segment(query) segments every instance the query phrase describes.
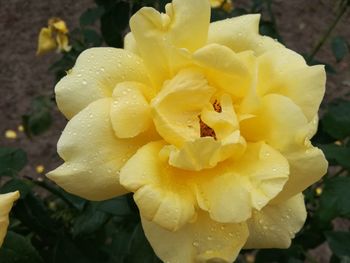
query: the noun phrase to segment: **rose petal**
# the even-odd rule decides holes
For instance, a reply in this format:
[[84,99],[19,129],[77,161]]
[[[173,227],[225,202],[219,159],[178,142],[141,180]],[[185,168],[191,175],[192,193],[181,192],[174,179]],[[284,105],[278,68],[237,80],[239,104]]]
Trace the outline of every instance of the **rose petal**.
[[218,260],[228,262],[233,262],[238,255],[240,250],[246,241],[248,234],[248,230],[245,223],[235,224],[224,224],[213,221],[205,212],[199,212],[195,222],[187,224],[179,230],[174,232],[169,231],[161,227],[155,223],[149,221],[143,217],[141,217],[144,231],[146,236],[158,257],[165,262],[174,263],[205,262],[212,262],[209,260]]
[[0,247],[2,246],[4,238],[5,238],[7,230],[9,223],[9,214],[14,202],[18,199],[20,195],[18,191],[14,192],[13,192],[5,194],[0,194]]
[[92,103],[69,121],[58,143],[58,153],[66,163],[46,175],[67,191],[90,200],[102,200],[111,198],[128,192],[119,183],[119,170],[125,163],[136,151],[140,147],[153,137],[148,134],[143,134],[137,137],[130,139],[119,139],[115,136],[110,119],[109,115],[112,99],[101,99]]
[[135,155],[130,158],[121,171],[120,177],[120,181],[123,186],[129,190],[135,192],[134,197],[135,201],[139,208],[142,216],[171,231],[176,231],[193,218],[195,214],[194,207],[194,197],[186,183],[186,181],[182,181],[181,170],[174,170],[163,160],[159,159],[159,153],[165,142],[152,142],[139,149]]
[[227,46],[236,52],[240,52],[250,50],[254,51],[256,55],[260,55],[267,51],[282,47],[284,46],[269,37],[259,35],[259,25],[260,15],[252,14],[244,15],[237,17],[214,22],[210,24],[208,35],[208,43],[215,43]]
[[111,97],[113,90],[118,83],[126,81],[133,81],[140,82],[150,87],[146,71],[141,59],[136,55],[130,52],[121,49],[109,48],[90,48],[80,54],[73,69],[63,78],[58,82],[55,88],[56,100],[60,111],[69,119],[87,106],[92,102],[101,98]]
[[249,232],[249,236],[244,248],[250,249],[252,248],[256,249],[263,248],[287,248],[291,245],[291,240],[302,227],[307,217],[303,195],[299,194],[279,204],[269,204],[260,211],[254,211],[252,218],[247,221]]

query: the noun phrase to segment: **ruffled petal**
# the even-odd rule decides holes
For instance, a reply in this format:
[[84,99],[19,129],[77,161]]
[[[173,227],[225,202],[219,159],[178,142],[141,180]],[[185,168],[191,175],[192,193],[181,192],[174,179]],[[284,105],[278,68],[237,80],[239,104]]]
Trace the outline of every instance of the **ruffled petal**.
[[287,248],[291,245],[291,240],[304,224],[307,215],[305,207],[303,195],[299,194],[279,204],[269,204],[260,211],[254,211],[252,218],[247,221],[249,232],[249,236],[244,248],[248,249],[271,248]]
[[310,127],[309,127],[307,119],[299,107],[290,99],[284,96],[276,94],[270,94],[265,96],[261,100],[261,104],[256,112],[251,113],[255,115],[255,117],[244,120],[240,122],[241,131],[244,138],[248,141],[264,141],[276,149],[283,152],[290,151],[294,149],[298,149],[300,145],[304,144],[305,139],[309,132]]
[[195,199],[184,179],[184,176],[181,170],[176,170],[170,167],[165,160],[159,159],[159,153],[165,143],[161,141],[158,142],[152,142],[139,149],[135,155],[131,157],[122,169],[120,175],[120,182],[125,188],[135,193],[134,199],[140,210],[141,215],[148,220],[153,222],[170,231],[176,231],[195,217]]
[[229,48],[225,46],[217,44],[209,44],[198,50],[193,54],[194,61],[200,66],[204,68],[208,82],[215,87],[219,87],[223,91],[236,97],[241,97],[245,95],[249,89],[252,80],[250,60],[252,60],[253,55],[250,51],[251,57],[248,58],[249,55],[245,52],[241,53],[236,53]]
[[200,137],[200,125],[199,116],[202,110],[209,102],[211,97],[215,91],[214,87],[209,86],[207,81],[203,73],[193,70],[183,70],[176,75],[172,80],[165,82],[163,88],[151,102],[153,120],[157,130],[164,139],[171,144],[179,147],[184,144],[185,141],[190,141]]
[[110,111],[112,99],[101,99],[92,103],[69,121],[58,143],[58,153],[65,162],[61,166],[47,174],[48,177],[69,192],[90,200],[102,200],[111,198],[128,192],[119,183],[119,170],[136,151],[137,149],[153,138],[148,134],[143,134],[137,137],[130,139],[119,139],[115,136],[110,119]]
[[148,220],[141,216],[143,228],[146,236],[158,257],[165,262],[174,263],[209,262],[218,262],[233,262],[238,255],[240,250],[246,241],[249,233],[245,223],[233,224],[224,224],[213,221],[205,212],[199,212],[196,221],[188,224],[176,232],[171,232]]
[[110,48],[92,48],[86,50],[79,56],[73,69],[63,78],[58,82],[55,88],[56,99],[60,111],[69,119],[80,111],[92,102],[101,98],[107,97],[111,97],[113,90],[118,83],[126,81],[133,81],[140,82],[150,87],[146,71],[142,61],[139,57],[131,52],[120,49]]
[[217,165],[213,170],[203,170],[194,180],[195,188],[199,205],[203,209],[209,212],[212,219],[221,222],[243,222],[251,216],[252,208],[260,210],[273,198],[281,191],[288,178],[289,168],[287,160],[278,152],[271,147],[263,143],[248,143],[247,148],[243,156],[235,162],[229,160]]
[[298,193],[302,192],[308,187],[316,182],[321,179],[322,176],[326,174],[328,166],[328,163],[322,151],[315,147],[309,146],[305,146],[300,148],[300,150],[289,153],[285,153],[284,155],[287,159],[290,165],[290,173],[289,178],[284,188],[274,200],[272,200],[273,203],[280,202],[284,201]]
[[256,55],[261,55],[267,51],[282,47],[283,45],[269,37],[259,35],[259,25],[260,15],[251,14],[223,20],[211,23],[209,28],[208,37],[208,43],[215,43],[227,46],[236,52],[240,52],[250,50],[254,51]]
[[166,14],[161,14],[153,8],[143,8],[139,11],[131,18],[130,23],[131,30],[137,44],[138,49],[150,73],[152,80],[159,88],[165,79],[169,79],[181,68],[191,63],[189,53],[204,45],[206,41],[210,18],[210,6],[208,1],[204,0],[174,0],[173,3],[166,6]]
[[7,231],[7,230],[9,223],[9,214],[14,202],[18,199],[20,195],[18,191],[14,192],[13,192],[5,194],[1,194],[0,197],[0,247],[2,246],[4,238],[5,238]]
[[120,138],[130,138],[134,137],[147,130],[150,126],[152,122],[151,116],[151,112],[150,107],[145,97],[142,92],[143,88],[142,84],[137,83],[133,82],[124,82],[117,85],[113,92],[113,101],[111,107],[111,117],[112,125],[114,129],[116,136]]
[[237,159],[242,155],[246,147],[246,143],[243,137],[241,137],[239,131],[236,131],[226,138],[224,140],[218,141],[211,137],[203,137],[195,139],[196,140],[186,142],[180,149],[172,145],[166,146],[162,149],[164,156],[169,157],[169,164],[178,168],[193,171],[199,171],[204,169],[213,168],[220,162],[224,161],[228,158]]
[[326,75],[323,65],[313,66],[312,67],[308,66],[302,56],[288,49],[285,48],[281,49],[270,51],[258,58],[259,69],[258,92],[260,96],[272,93],[280,94],[290,98],[300,107],[309,121],[316,115],[325,91]]
[[139,52],[137,46],[136,41],[132,33],[133,32],[128,32],[124,38],[124,49],[128,51],[133,52],[135,54],[139,55]]

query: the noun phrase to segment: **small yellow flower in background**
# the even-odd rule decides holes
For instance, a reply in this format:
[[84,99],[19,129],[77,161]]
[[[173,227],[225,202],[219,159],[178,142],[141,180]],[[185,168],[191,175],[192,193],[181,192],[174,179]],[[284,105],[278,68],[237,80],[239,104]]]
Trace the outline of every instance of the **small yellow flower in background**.
[[35,169],[37,173],[39,173],[40,174],[44,172],[45,168],[43,165],[37,165]]
[[311,144],[310,140],[317,131],[319,105],[324,95],[326,77],[324,66],[308,66],[303,57],[270,38],[259,34],[260,15],[247,15],[210,23],[210,5],[208,0],[175,0],[166,7],[166,13],[162,14],[151,8],[141,8],[130,20],[131,33],[126,36],[124,49],[102,47],[88,49],[79,56],[73,69],[55,86],[56,100],[59,108],[69,121],[58,143],[58,152],[65,163],[46,175],[69,192],[91,200],[104,200],[131,192],[138,207],[144,232],[155,252],[164,262],[177,263],[205,262],[213,259],[233,262],[242,248],[287,248],[305,222],[306,212],[302,191],[326,174],[328,164],[321,150]]
[[232,0],[210,0],[211,7],[214,8],[219,8],[221,7],[224,11],[228,12],[228,13],[232,11],[234,7],[233,8],[233,4]]
[[19,125],[17,128],[19,132],[23,132],[24,130],[24,129],[23,125]]
[[342,142],[338,140],[333,143],[339,146],[343,145],[342,144]]
[[8,139],[15,139],[17,138],[17,134],[16,131],[12,130],[6,130],[5,133],[5,137]]
[[48,22],[48,28],[42,28],[39,34],[37,54],[38,55],[44,54],[48,52],[52,51],[56,49],[59,52],[66,52],[70,51],[71,47],[69,44],[68,33],[68,29],[65,22],[59,18],[51,18]]
[[246,262],[249,263],[254,263],[255,261],[255,255],[253,254],[247,254],[245,257]]
[[13,192],[5,194],[0,194],[0,248],[2,245],[5,237],[9,223],[9,214],[14,202],[18,199],[20,195],[18,191],[14,192]]
[[315,190],[317,196],[320,196],[322,194],[323,190],[321,187],[317,187]]

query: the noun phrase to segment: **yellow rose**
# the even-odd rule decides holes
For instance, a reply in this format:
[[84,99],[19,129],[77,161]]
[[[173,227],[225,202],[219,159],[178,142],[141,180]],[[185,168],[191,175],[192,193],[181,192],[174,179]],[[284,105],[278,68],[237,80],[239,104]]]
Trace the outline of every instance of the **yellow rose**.
[[247,15],[210,24],[210,4],[208,0],[176,0],[166,6],[166,14],[162,14],[151,8],[143,8],[130,19],[131,32],[125,37],[125,49],[105,48],[88,49],[80,55],[73,69],[57,85],[55,89],[58,106],[69,121],[58,143],[58,152],[65,162],[47,176],[67,191],[91,200],[104,200],[132,191],[139,210],[145,234],[157,254],[163,261],[185,263],[219,258],[232,263],[242,248],[286,248],[305,221],[306,214],[302,191],[326,173],[327,163],[321,150],[312,146],[310,140],[317,128],[317,112],[326,87],[324,66],[308,66],[302,57],[271,38],[258,35],[259,15]]
[[9,213],[12,207],[14,202],[19,198],[19,192],[18,191],[5,194],[0,194],[0,247],[2,246],[7,230],[9,223]]
[[38,42],[37,55],[45,54],[46,53],[52,51],[56,49],[59,53],[63,51],[66,52],[70,51],[71,47],[69,44],[68,33],[68,29],[65,22],[59,18],[51,18],[48,22],[48,27],[42,28],[39,34]]

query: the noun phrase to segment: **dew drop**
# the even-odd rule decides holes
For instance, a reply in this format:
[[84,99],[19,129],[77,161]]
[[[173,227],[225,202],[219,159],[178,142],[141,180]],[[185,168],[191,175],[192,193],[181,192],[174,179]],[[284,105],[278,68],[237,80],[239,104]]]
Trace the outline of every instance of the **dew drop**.
[[87,81],[85,80],[83,80],[82,83],[83,85],[87,85]]
[[195,241],[191,244],[195,247],[198,247],[199,246],[199,242],[197,241]]

